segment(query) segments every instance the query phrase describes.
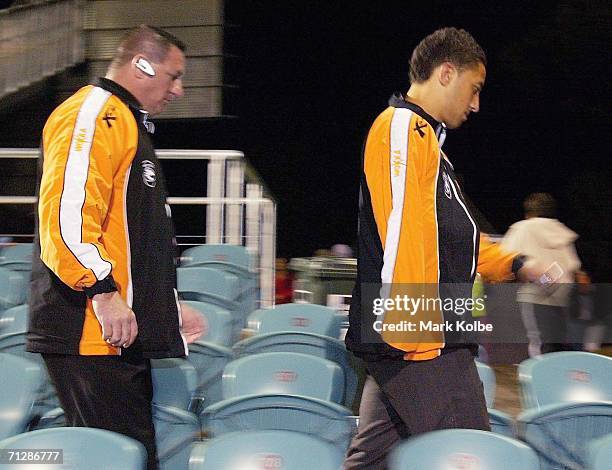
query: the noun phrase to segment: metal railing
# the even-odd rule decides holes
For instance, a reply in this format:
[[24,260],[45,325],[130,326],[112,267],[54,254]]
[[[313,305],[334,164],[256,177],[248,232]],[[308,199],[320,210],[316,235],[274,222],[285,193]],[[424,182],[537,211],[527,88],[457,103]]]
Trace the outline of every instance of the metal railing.
[[[157,150],[157,155],[160,160],[200,160],[206,163],[207,172],[206,197],[168,197],[167,202],[172,205],[183,205],[206,206],[204,235],[178,235],[179,245],[194,245],[204,243],[214,244],[223,243],[245,246],[254,259],[254,269],[259,278],[259,304],[261,308],[274,306],[275,293],[276,219],[276,202],[257,173],[247,162],[242,152],[226,150]],[[0,159],[38,159],[38,149],[0,149]],[[38,199],[34,196],[0,196],[0,204],[34,204]],[[192,243],[180,243],[186,238],[197,240]],[[19,234],[19,236],[29,235],[33,238],[33,234]]]
[[83,17],[83,0],[57,0],[32,2],[26,5],[0,10],[0,97],[5,96],[84,60],[84,44],[82,31]]

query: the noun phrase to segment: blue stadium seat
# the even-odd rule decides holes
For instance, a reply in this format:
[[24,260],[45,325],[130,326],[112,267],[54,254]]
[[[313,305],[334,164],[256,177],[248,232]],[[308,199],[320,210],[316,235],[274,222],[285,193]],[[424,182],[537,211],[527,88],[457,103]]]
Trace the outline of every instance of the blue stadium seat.
[[317,357],[303,354],[279,352],[258,354],[237,359],[226,367],[223,376],[223,400],[208,407],[201,414],[204,431],[215,436],[238,430],[263,430],[267,429],[297,431],[315,436],[337,447],[340,452],[345,452],[356,426],[351,418],[351,411],[336,403],[342,394],[343,383],[342,372],[337,364]]
[[358,379],[356,372],[355,358],[347,351],[343,342],[337,339],[323,335],[300,332],[276,332],[265,334],[259,334],[246,339],[235,344],[233,349],[236,357],[243,357],[249,355],[270,352],[292,352],[312,355],[332,361],[341,366],[344,376],[344,383],[345,395],[342,400],[345,405],[351,406],[355,398],[357,389]]
[[215,305],[230,311],[232,322],[232,342],[239,338],[240,332],[244,326],[246,313],[242,310],[239,281],[236,276],[216,269],[199,267],[177,268],[177,282],[179,297],[183,300],[197,301]]
[[532,408],[560,402],[574,402],[578,401],[589,402],[605,400],[612,401],[612,358],[601,355],[584,352],[555,352],[524,361],[519,365],[519,379],[521,386],[521,398],[524,409]]
[[210,303],[193,301],[183,301],[204,315],[208,325],[208,330],[206,334],[199,339],[203,341],[219,344],[225,346],[231,346],[232,342],[232,319],[231,312],[226,309]]
[[[144,446],[139,442],[126,436],[101,429],[76,427],[72,428],[59,428],[39,430],[25,433],[0,441],[0,449],[63,449],[63,463],[62,468],[97,470],[142,470],[146,468],[146,461],[147,455]],[[55,465],[42,465],[35,468],[57,468]]]
[[151,371],[153,386],[153,402],[158,405],[174,407],[184,410],[188,410],[198,385],[198,377],[196,369],[187,359],[181,358],[168,358],[166,359],[157,359],[151,360]]
[[59,402],[54,388],[48,375],[46,367],[40,354],[27,352],[25,348],[28,317],[28,305],[21,305],[5,311],[0,321],[0,352],[17,356],[38,364],[45,379],[44,385],[40,392],[36,406],[35,416],[42,415],[59,406]]
[[464,469],[527,470],[539,470],[538,458],[533,450],[523,443],[511,438],[497,434],[484,431],[464,429],[449,429],[423,434],[400,443],[392,452],[389,459],[389,470],[433,470]]
[[207,267],[217,269],[237,276],[239,280],[241,309],[245,315],[254,310],[257,298],[257,274],[253,269],[253,260],[246,247],[233,245],[219,244],[208,244],[190,248],[184,251],[181,256],[182,266],[189,267]]
[[339,449],[343,454],[347,450],[350,440],[356,431],[355,423],[350,410],[334,403],[314,398],[295,395],[275,394],[247,395],[221,401],[210,406],[204,410],[200,416],[204,433],[208,435],[217,436],[231,432],[261,430],[281,430],[301,432],[311,435],[330,443]]
[[339,403],[344,395],[344,379],[342,370],[338,365],[325,359],[305,354],[285,352],[270,352],[242,357],[228,364],[223,373],[223,395],[224,399],[245,395],[279,393],[301,395]]
[[181,256],[181,266],[188,266],[225,265],[242,269],[248,271],[252,271],[252,258],[245,247],[241,246],[224,244],[207,244],[197,246],[184,250]]
[[14,271],[30,273],[32,264],[33,244],[31,243],[23,243],[5,247],[0,252],[0,267]]
[[18,333],[24,333],[27,331],[28,315],[28,305],[22,304],[5,310],[0,317],[0,336]]
[[61,407],[57,407],[47,411],[40,416],[38,420],[32,423],[29,430],[51,429],[49,428],[64,427],[65,425],[65,416],[64,411]]
[[598,439],[590,443],[588,451],[588,457],[587,468],[590,470],[610,470],[612,461],[612,434],[608,434],[608,435]]
[[335,310],[324,306],[313,304],[281,304],[272,309],[263,309],[257,310],[250,315],[248,319],[248,328],[255,330],[256,334],[262,334],[288,331],[317,334],[335,338],[339,338],[342,320],[342,316],[338,315]]
[[262,431],[240,432],[227,434],[195,446],[191,454],[189,465],[190,470],[221,470],[272,469],[301,470],[313,469],[322,470],[338,470],[342,463],[344,456],[337,448],[311,436],[288,431],[270,431]]
[[521,397],[525,411],[517,417],[517,432],[519,437],[529,444],[537,451],[543,469],[564,468],[583,468],[587,460],[586,450],[590,442],[612,432],[612,359],[601,355],[581,352],[558,352],[543,355],[536,359],[529,359],[519,365],[519,378],[521,385]]
[[[187,467],[191,450],[194,442],[199,440],[201,432],[200,422],[197,416],[189,411],[169,406],[159,405],[153,402],[153,421],[156,433],[156,444],[160,470],[173,470]],[[61,408],[56,408],[43,415],[34,428],[35,430],[56,428],[65,426],[64,413]]]
[[486,403],[488,408],[492,408],[494,405],[496,389],[496,380],[495,373],[492,368],[485,364],[480,362],[476,361],[477,370],[480,378],[483,384]]
[[510,437],[516,437],[516,425],[514,419],[508,414],[496,409],[488,408],[489,422],[492,432]]
[[477,370],[484,387],[485,400],[487,405],[491,430],[496,433],[512,437],[515,435],[514,429],[515,427],[514,420],[507,414],[498,410],[494,409],[496,388],[496,379],[494,370],[483,362],[476,361]]
[[590,402],[552,404],[524,411],[517,418],[517,433],[519,438],[531,446],[539,456],[542,470],[585,468],[587,459],[587,450],[590,443],[597,439],[612,433],[612,401]]
[[208,406],[222,399],[222,379],[223,371],[227,364],[234,359],[233,353],[229,348],[215,344],[199,340],[189,345],[189,355],[187,359],[193,364],[196,369],[198,376],[198,383],[195,395],[197,399],[202,401],[202,406]]
[[236,276],[215,269],[194,267],[192,268],[177,268],[177,284],[179,294],[183,300],[205,301],[232,310],[236,310],[237,306],[235,300],[238,296],[239,292],[238,280]]
[[23,273],[13,271],[3,267],[0,267],[0,312],[15,306],[20,305],[26,302],[28,295],[29,285],[28,280],[24,277]]
[[189,456],[193,447],[193,443],[199,440],[201,431],[199,418],[194,414],[185,410],[169,406],[158,405],[153,403],[153,418],[156,434],[156,443],[160,470],[167,470],[186,469],[189,461]]
[[11,354],[0,353],[0,391],[0,439],[4,439],[25,432],[35,413],[35,407],[45,380],[45,376],[43,370],[39,364]]

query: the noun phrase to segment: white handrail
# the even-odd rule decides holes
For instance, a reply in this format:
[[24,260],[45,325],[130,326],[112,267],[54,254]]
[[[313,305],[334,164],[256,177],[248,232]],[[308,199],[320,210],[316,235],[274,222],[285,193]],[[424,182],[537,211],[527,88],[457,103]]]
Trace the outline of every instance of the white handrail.
[[[260,307],[272,307],[274,303],[274,289],[276,237],[276,203],[255,171],[250,167],[242,152],[230,150],[182,150],[162,149],[156,151],[158,158],[164,160],[207,160],[207,197],[168,197],[167,202],[171,205],[187,205],[206,206],[206,243],[220,243],[243,244],[256,260],[256,267],[260,280]],[[0,148],[0,159],[35,159],[39,157],[39,149]],[[34,204],[38,201],[36,196],[0,196],[0,204],[12,204],[19,205]]]

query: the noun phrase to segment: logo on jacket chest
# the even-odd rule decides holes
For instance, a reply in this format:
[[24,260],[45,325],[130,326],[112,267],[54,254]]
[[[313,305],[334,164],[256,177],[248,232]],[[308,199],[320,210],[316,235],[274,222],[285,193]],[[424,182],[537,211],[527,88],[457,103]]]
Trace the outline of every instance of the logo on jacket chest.
[[141,162],[142,170],[142,176],[144,184],[149,187],[154,188],[157,183],[155,169],[155,164],[149,160],[145,160]]
[[444,186],[444,192],[445,196],[449,199],[452,199],[451,185],[450,178],[447,174],[447,173],[443,172],[442,174]]

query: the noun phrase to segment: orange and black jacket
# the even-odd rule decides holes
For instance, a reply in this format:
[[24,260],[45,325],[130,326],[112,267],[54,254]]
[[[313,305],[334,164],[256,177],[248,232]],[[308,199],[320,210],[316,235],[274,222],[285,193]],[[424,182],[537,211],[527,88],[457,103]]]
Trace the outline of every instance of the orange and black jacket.
[[86,292],[105,291],[112,284],[135,313],[139,332],[133,348],[147,358],[179,357],[186,355],[186,344],[180,332],[180,308],[177,302],[174,231],[166,198],[167,194],[160,166],[147,130],[146,114],[128,91],[111,80],[100,78],[96,84],[83,87],[53,111],[44,128],[37,186],[38,202],[35,245],[30,298],[30,313],[27,350],[33,352],[79,355],[119,355],[122,350],[109,345],[102,339],[102,331]]
[[[349,313],[350,327],[346,338],[347,348],[368,361],[388,356],[402,357],[407,360],[428,360],[461,346],[476,350],[473,335],[454,331],[424,333],[417,327],[416,332],[391,333],[374,329],[374,323],[381,319],[373,308],[375,298],[393,298],[397,295],[451,299],[471,298],[471,292],[476,273],[491,281],[510,280],[523,263],[515,253],[507,253],[481,235],[473,216],[468,209],[451,165],[441,149],[446,133],[445,126],[434,119],[418,106],[405,101],[401,96],[393,96],[390,105],[374,122],[368,134],[364,148],[360,186],[358,249],[358,274]],[[410,315],[392,308],[382,316],[385,323],[399,323],[403,320],[443,322],[457,320],[457,313],[448,310],[424,309]],[[462,313],[461,320],[472,321],[470,313]]]

